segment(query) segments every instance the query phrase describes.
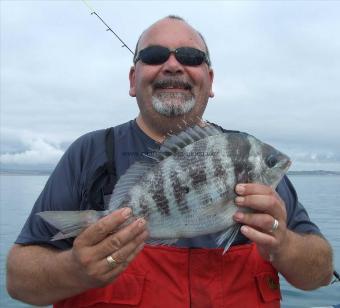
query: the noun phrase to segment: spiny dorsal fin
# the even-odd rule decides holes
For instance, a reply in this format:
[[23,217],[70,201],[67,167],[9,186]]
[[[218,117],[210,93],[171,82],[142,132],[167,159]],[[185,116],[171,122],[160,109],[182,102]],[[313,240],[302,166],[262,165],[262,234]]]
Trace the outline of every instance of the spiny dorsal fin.
[[131,188],[151,169],[157,164],[151,161],[138,161],[133,164],[126,172],[125,174],[121,176],[114,189],[109,204],[109,209],[115,209],[119,207],[124,200],[125,197]]
[[160,161],[174,154],[186,146],[206,137],[217,135],[223,133],[223,131],[213,126],[213,125],[208,124],[203,127],[196,125],[192,127],[188,127],[184,130],[177,134],[173,135],[169,134],[169,136],[163,143],[160,148],[159,152],[155,157]]

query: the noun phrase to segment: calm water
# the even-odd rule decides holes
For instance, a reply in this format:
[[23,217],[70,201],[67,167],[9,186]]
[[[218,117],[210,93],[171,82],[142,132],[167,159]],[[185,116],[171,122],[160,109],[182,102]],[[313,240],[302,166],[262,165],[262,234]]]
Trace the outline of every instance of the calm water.
[[[0,175],[0,241],[1,245],[0,258],[1,274],[0,281],[0,307],[29,307],[31,306],[20,303],[9,298],[5,288],[5,259],[9,249],[16,237],[30,211],[32,205],[39,194],[43,186],[47,179],[47,176],[32,176]],[[308,210],[312,220],[318,224],[324,234],[328,239],[333,247],[334,251],[336,269],[340,272],[340,176],[290,176],[298,192],[302,202]],[[282,294],[283,296],[282,307],[311,307],[332,305],[340,303],[340,283],[339,283],[310,292],[304,292],[291,287],[282,278]]]

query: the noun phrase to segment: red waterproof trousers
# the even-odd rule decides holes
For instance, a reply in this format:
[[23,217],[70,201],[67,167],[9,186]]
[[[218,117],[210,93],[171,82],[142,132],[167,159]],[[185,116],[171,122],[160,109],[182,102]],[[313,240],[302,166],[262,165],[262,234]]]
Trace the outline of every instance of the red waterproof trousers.
[[259,307],[280,307],[280,298],[279,277],[272,265],[261,258],[254,244],[249,244],[231,247],[227,253],[222,256],[222,249],[195,249],[158,246],[146,246],[125,271],[111,284],[103,288],[91,289],[83,293],[56,303],[54,307],[58,308],[67,307],[110,307],[115,308],[119,307],[162,308],[183,308],[236,307],[250,308]]

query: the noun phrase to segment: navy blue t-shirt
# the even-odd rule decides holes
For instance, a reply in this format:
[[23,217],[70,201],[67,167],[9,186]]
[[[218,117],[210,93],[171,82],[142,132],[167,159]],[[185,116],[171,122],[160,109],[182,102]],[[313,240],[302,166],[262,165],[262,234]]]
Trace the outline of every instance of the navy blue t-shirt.
[[[72,246],[73,239],[50,241],[51,237],[59,231],[42,220],[36,213],[43,211],[66,210],[84,210],[89,208],[86,196],[86,190],[87,184],[94,172],[107,161],[105,138],[105,130],[99,130],[84,135],[77,139],[68,149],[60,160],[34,205],[33,209],[16,241],[17,244],[48,244],[61,249],[66,249]],[[145,159],[144,155],[159,148],[158,144],[144,133],[138,126],[135,119],[114,128],[114,156],[117,179],[137,160]],[[277,191],[285,203],[287,212],[287,224],[289,229],[299,233],[308,233],[321,234],[317,226],[311,222],[305,209],[298,201],[296,193],[289,179],[285,176],[278,186]],[[179,247],[198,247],[211,248],[216,247],[215,235],[208,235],[187,239],[180,239],[175,245]],[[240,233],[233,244],[247,243],[247,239]]]

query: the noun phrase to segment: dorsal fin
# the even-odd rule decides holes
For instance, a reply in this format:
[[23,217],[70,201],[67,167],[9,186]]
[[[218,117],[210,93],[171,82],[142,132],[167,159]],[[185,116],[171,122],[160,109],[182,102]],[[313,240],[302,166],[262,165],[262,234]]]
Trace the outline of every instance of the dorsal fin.
[[187,127],[186,129],[182,131],[177,134],[168,134],[169,137],[164,141],[160,148],[159,152],[156,156],[157,160],[161,161],[162,160],[174,154],[186,146],[206,137],[222,134],[223,132],[222,130],[215,127],[212,125],[208,124],[203,127],[196,125],[191,127]]
[[151,169],[157,164],[152,161],[137,161],[127,170],[125,174],[121,176],[114,189],[109,204],[109,208],[114,209],[118,208],[124,200],[125,197],[131,188]]

